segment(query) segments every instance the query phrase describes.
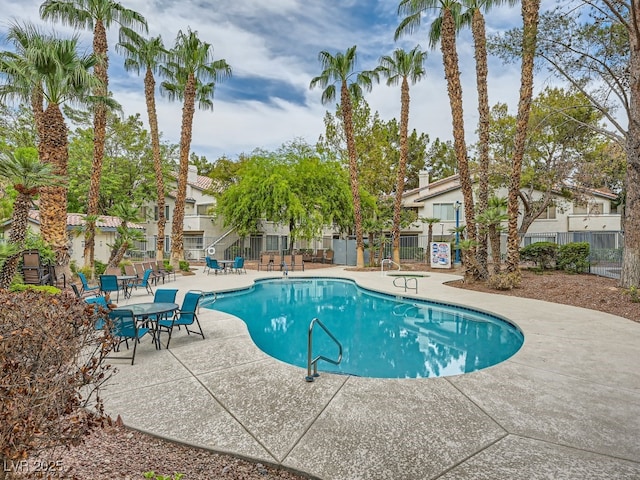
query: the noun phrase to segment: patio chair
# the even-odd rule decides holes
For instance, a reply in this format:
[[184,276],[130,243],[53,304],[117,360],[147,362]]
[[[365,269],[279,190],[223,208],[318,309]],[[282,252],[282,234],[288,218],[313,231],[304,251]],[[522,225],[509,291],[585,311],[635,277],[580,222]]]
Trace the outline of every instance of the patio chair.
[[325,254],[324,259],[323,257],[322,263],[332,264],[333,262],[334,253],[333,250],[328,250]]
[[315,253],[312,258],[312,263],[317,263],[315,262],[322,263],[324,259],[324,249],[317,249]]
[[245,258],[237,256],[239,257],[235,257],[234,262],[232,268],[232,272],[239,274],[244,273],[242,272],[246,273],[246,270],[244,266],[244,259]]
[[272,262],[268,270],[274,270],[276,267],[282,270],[282,259],[281,255],[277,254],[274,254],[272,258]]
[[42,260],[39,250],[35,249],[31,249],[23,252],[22,257],[22,273],[25,284],[40,285],[48,284],[50,280],[50,276],[47,265]]
[[146,269],[141,279],[135,280],[127,284],[127,288],[130,292],[132,288],[144,287],[149,294],[153,295],[154,293],[150,283],[150,279],[153,273],[152,269]]
[[104,273],[108,275],[114,275],[118,276],[122,274],[122,269],[121,271],[120,267],[107,267]]
[[214,274],[218,274],[218,272],[224,272],[225,269],[221,266],[218,263],[217,259],[206,257],[207,270],[207,274],[211,273],[213,270]]
[[143,273],[144,272],[137,272],[135,266],[132,264],[126,264],[124,265],[125,275],[128,276],[135,276],[141,278]]
[[294,254],[293,256],[292,254],[292,259],[291,270],[294,271],[297,269],[303,271],[304,271],[304,264],[303,255],[299,254]]
[[291,255],[283,255],[282,258],[280,265],[280,270],[283,271],[287,272],[293,270],[292,266],[293,260],[293,256]]
[[[102,296],[97,296],[93,297],[88,297],[83,300],[88,304],[93,305],[98,313],[104,313],[106,317],[106,312],[109,312],[110,310],[107,303],[105,298]],[[95,322],[94,327],[97,331],[103,328],[106,322],[104,318],[100,318]]]
[[178,290],[179,289],[156,289],[154,296],[154,302],[159,303],[174,303]]
[[147,265],[152,269],[152,275],[155,279],[155,282],[157,286],[158,280],[158,279],[162,279],[162,282],[164,285],[165,281],[165,277],[167,276],[167,272],[159,267],[158,262],[151,262]]
[[[163,329],[167,331],[169,335],[167,342],[166,348],[169,348],[169,344],[172,336],[173,327],[179,326],[177,327],[185,326],[188,335],[191,333],[201,335],[204,340],[205,337],[197,316],[197,310],[199,302],[202,297],[202,292],[188,291],[185,296],[181,307],[174,315],[171,319],[162,319],[158,320],[158,332]],[[188,328],[196,322],[199,332]]]
[[158,280],[161,276],[157,274],[154,269],[154,265],[150,262],[145,262],[143,263],[144,269],[145,274],[147,270],[151,270],[151,271],[149,279],[156,285],[158,284]]
[[119,358],[127,359],[131,358],[131,365],[134,364],[136,349],[137,345],[142,337],[151,331],[148,327],[139,325],[136,321],[132,311],[124,309],[114,309],[109,314],[109,325],[111,334],[115,340],[115,351],[119,351],[119,347],[124,341],[128,349],[128,341],[130,338],[133,342],[133,351],[131,357],[116,357]]
[[101,293],[106,297],[108,295],[111,299],[111,292],[115,291],[117,296],[115,301],[119,301],[119,291],[121,286],[116,275],[110,275],[104,274],[99,276],[99,288]]
[[82,286],[81,295],[85,292],[91,292],[95,291],[96,296],[98,294],[100,290],[100,286],[99,284],[94,286],[89,286],[86,276],[81,272],[77,273],[79,279],[80,279]]
[[273,262],[272,253],[268,252],[261,252],[260,257],[258,265],[258,270],[264,269],[269,270],[272,268]]

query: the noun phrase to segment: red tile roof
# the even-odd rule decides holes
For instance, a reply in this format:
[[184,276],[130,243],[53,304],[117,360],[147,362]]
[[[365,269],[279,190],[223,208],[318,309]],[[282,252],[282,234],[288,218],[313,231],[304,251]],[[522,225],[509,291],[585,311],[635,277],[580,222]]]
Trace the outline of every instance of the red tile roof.
[[[121,225],[121,221],[119,217],[102,215],[98,217],[96,224],[97,228],[116,228]],[[78,213],[67,213],[67,226],[77,227],[78,226],[83,226],[85,223],[84,219],[86,215]],[[30,219],[34,220],[35,222],[40,223],[39,212],[38,210],[30,210],[29,215]],[[145,227],[139,224],[130,223],[129,227],[143,230]]]

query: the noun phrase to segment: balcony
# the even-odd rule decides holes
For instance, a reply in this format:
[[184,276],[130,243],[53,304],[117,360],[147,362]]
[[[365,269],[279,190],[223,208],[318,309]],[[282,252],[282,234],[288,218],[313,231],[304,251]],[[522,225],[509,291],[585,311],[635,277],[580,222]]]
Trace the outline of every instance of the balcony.
[[572,232],[583,231],[621,231],[621,214],[594,214],[590,215],[582,214],[580,215],[568,215],[568,231]]

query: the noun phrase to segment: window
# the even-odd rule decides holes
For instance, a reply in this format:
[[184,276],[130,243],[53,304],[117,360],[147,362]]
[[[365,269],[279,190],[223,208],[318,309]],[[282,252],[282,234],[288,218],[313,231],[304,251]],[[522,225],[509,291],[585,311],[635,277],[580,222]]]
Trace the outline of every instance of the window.
[[541,213],[538,219],[556,219],[556,207],[554,206],[548,206],[545,211]]
[[594,202],[587,205],[574,205],[573,210],[573,214],[581,215],[601,215],[604,211],[604,203],[600,202]]
[[200,215],[211,215],[210,210],[213,206],[212,204],[203,204],[197,206],[197,214]]
[[279,249],[278,243],[279,237],[276,235],[267,235],[266,238],[266,250],[269,251],[278,251]]
[[438,218],[443,221],[455,221],[455,212],[453,203],[433,203],[433,217]]

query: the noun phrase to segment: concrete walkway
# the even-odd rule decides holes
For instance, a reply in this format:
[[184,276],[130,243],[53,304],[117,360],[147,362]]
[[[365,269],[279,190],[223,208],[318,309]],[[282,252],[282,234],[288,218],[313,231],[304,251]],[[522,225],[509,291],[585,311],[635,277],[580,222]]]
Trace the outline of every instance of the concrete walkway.
[[[540,479],[640,479],[640,324],[600,312],[527,299],[468,291],[442,285],[456,276],[432,273],[418,280],[418,297],[470,306],[509,318],[523,330],[526,342],[516,355],[499,365],[469,374],[442,378],[403,380],[374,379],[324,374],[314,383],[304,382],[306,370],[283,363],[264,354],[253,343],[243,322],[227,314],[202,308],[199,316],[207,339],[178,332],[171,341],[171,349],[156,351],[149,340],[139,346],[134,367],[124,360],[110,360],[119,369],[104,393],[106,410],[113,417],[120,415],[127,426],[193,445],[284,466],[328,480],[365,479],[485,479],[489,480]],[[200,269],[195,275],[180,277],[165,286],[179,289],[178,302],[188,289],[223,291],[251,285],[256,278],[273,277],[275,273],[250,271],[245,275],[205,275]],[[384,277],[378,272],[348,272],[338,266],[327,269],[293,273],[289,276],[337,276],[355,279],[363,287],[412,297],[392,285],[393,277]],[[138,289],[128,302],[150,301],[150,297]]]

